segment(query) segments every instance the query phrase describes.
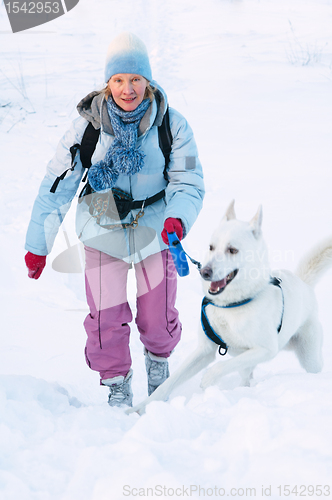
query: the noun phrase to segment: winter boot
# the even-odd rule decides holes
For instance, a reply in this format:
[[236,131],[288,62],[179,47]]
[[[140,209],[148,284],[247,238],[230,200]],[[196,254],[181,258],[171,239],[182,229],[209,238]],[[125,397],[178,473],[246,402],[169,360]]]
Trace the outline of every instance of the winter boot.
[[102,384],[109,387],[110,391],[108,398],[108,404],[113,407],[116,406],[121,406],[123,405],[132,406],[132,402],[133,396],[131,388],[131,381],[133,373],[131,368],[126,377],[120,375],[109,379],[103,380]]
[[164,382],[169,376],[168,358],[159,357],[144,349],[145,361],[146,368],[148,379],[148,394],[149,396],[154,392],[156,388]]

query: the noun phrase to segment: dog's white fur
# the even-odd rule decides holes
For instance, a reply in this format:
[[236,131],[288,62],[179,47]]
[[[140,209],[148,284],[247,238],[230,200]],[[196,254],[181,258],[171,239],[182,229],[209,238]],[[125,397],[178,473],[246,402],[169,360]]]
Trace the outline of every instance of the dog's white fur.
[[[284,297],[284,315],[282,291],[270,283],[271,272],[268,261],[268,252],[261,233],[262,215],[261,206],[253,219],[249,223],[236,220],[233,201],[228,208],[224,217],[212,237],[206,262],[201,272],[205,294],[216,305],[221,306],[253,298],[249,303],[233,308],[226,309],[209,305],[205,310],[210,323],[214,329],[227,344],[231,359],[221,359],[207,369],[202,378],[201,385],[203,389],[217,382],[219,378],[231,372],[238,371],[242,377],[244,384],[248,385],[254,368],[259,363],[272,359],[282,348],[292,349],[296,354],[302,367],[308,372],[315,373],[322,369],[322,329],[317,316],[317,305],[313,287],[322,275],[332,264],[332,237],[317,246],[301,261],[295,274],[284,270],[271,273],[281,278]],[[128,410],[128,414],[134,411],[143,414],[147,404],[155,400],[166,400],[174,388],[190,378],[214,361],[218,346],[209,339],[200,326],[198,347],[170,377],[149,397],[140,404]],[[239,269],[237,275],[220,294],[211,294],[209,290],[211,283],[220,281],[235,269]],[[282,317],[282,327],[279,334],[277,330]]]

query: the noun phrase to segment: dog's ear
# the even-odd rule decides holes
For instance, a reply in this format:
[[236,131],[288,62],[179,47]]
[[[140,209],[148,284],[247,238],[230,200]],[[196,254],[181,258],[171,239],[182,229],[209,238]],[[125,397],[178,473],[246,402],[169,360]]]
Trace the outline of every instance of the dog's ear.
[[233,199],[228,207],[224,216],[222,220],[222,222],[225,222],[231,220],[236,219],[236,216],[234,208],[235,200]]
[[251,227],[253,233],[256,239],[257,239],[261,236],[262,216],[262,206],[260,205],[257,212],[253,218],[249,223]]

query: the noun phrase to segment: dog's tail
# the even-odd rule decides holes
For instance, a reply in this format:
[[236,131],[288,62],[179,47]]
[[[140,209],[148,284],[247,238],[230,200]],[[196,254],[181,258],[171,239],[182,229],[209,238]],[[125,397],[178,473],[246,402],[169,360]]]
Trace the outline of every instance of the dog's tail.
[[295,273],[302,280],[309,285],[314,287],[318,282],[322,276],[332,265],[332,237],[329,238],[321,242],[305,255],[300,262]]

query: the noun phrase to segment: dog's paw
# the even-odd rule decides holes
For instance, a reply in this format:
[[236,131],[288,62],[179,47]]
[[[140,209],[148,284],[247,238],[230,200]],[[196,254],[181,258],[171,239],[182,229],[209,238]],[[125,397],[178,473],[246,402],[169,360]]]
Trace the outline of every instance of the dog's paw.
[[208,387],[215,384],[217,380],[220,375],[218,367],[213,366],[205,372],[202,378],[200,385],[200,387],[204,390]]

